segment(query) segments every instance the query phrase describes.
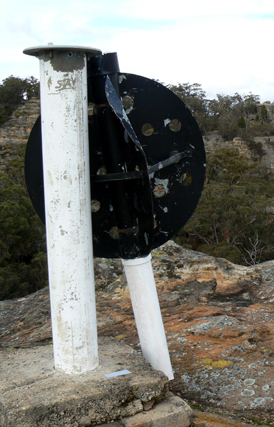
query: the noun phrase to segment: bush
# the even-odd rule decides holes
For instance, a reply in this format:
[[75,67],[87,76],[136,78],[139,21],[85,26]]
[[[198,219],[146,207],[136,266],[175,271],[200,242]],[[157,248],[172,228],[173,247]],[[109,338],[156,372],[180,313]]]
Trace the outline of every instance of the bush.
[[262,105],[261,110],[261,117],[263,121],[263,122],[267,120],[268,116],[267,110],[265,106],[266,105]]
[[241,128],[246,128],[246,124],[245,120],[243,116],[241,116],[237,123],[237,125]]
[[18,153],[18,158],[10,162],[7,168],[7,173],[0,172],[0,300],[25,296],[47,285],[47,270],[46,249],[45,228],[34,210],[28,195],[24,180],[24,172],[23,168],[24,162],[24,147],[21,147]]

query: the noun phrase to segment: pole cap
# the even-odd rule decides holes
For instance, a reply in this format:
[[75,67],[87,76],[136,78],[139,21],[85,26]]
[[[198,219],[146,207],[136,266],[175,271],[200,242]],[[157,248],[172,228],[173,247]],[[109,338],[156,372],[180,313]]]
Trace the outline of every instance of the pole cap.
[[49,45],[31,47],[23,50],[23,53],[27,55],[38,57],[43,53],[46,52],[60,51],[81,52],[87,54],[88,56],[101,55],[102,51],[98,49],[86,46],[64,45],[59,45],[47,44]]

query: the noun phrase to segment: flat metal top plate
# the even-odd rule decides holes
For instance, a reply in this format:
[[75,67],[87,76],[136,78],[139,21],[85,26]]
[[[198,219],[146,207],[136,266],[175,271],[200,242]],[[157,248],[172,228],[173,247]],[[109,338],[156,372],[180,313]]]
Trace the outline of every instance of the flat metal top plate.
[[27,48],[23,50],[23,53],[27,55],[39,57],[40,54],[44,52],[51,51],[64,51],[79,52],[86,53],[86,54],[91,56],[98,55],[102,54],[101,50],[94,48],[86,46],[64,45],[45,45],[43,46],[38,46]]

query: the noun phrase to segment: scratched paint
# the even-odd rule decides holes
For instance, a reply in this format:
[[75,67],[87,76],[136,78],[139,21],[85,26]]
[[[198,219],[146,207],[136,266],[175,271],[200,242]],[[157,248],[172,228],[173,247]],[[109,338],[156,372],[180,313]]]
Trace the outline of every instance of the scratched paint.
[[169,191],[169,179],[167,178],[168,179],[163,179],[155,178],[154,182],[155,186],[160,185],[162,185],[164,188],[166,193],[170,192]]
[[124,74],[120,74],[119,77],[119,84],[121,84],[123,80],[126,80],[126,76]]

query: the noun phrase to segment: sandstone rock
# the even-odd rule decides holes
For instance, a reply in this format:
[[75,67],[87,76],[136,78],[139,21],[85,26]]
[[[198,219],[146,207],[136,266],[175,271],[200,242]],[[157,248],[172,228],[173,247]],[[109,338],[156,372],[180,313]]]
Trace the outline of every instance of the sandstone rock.
[[[253,267],[234,265],[227,261],[184,249],[170,241],[153,252],[153,265],[159,297],[175,378],[170,384],[171,391],[189,402],[203,406],[205,410],[215,409],[222,413],[245,416],[247,420],[252,418],[261,421],[274,419],[274,261],[270,261]],[[98,326],[99,336],[113,337],[126,343],[140,352],[140,347],[126,281],[120,260],[95,259]],[[19,300],[0,302],[0,344],[2,349],[47,344],[51,339],[49,300],[48,289],[44,289],[34,294]]]
[[171,395],[165,399],[161,402],[155,405],[151,411],[147,412],[142,412],[137,414],[132,417],[123,419],[123,426],[126,427],[190,427],[190,420],[192,416],[192,412],[190,408],[186,405],[184,401],[175,396]]

